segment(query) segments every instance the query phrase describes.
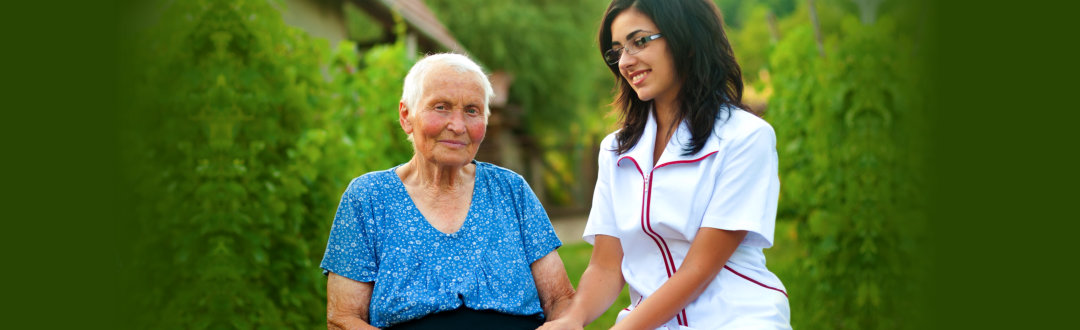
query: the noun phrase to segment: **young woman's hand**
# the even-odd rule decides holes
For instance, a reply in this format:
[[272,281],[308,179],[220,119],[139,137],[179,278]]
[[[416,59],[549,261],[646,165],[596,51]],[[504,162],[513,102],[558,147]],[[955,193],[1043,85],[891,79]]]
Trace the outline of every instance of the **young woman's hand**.
[[537,328],[539,330],[579,330],[583,329],[583,328],[580,322],[574,322],[566,318],[562,318],[550,321],[543,324],[541,327]]

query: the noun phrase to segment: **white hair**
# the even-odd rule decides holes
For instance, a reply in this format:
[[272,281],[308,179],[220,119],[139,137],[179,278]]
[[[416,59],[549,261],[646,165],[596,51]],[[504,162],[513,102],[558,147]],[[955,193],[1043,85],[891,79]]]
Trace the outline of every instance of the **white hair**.
[[494,97],[493,88],[488,78],[479,65],[469,58],[461,54],[445,53],[440,53],[427,56],[415,63],[405,77],[401,101],[410,109],[416,109],[424,92],[423,83],[427,75],[434,68],[444,65],[451,68],[460,73],[471,73],[481,84],[484,90],[484,121],[486,125],[490,114],[489,104]]

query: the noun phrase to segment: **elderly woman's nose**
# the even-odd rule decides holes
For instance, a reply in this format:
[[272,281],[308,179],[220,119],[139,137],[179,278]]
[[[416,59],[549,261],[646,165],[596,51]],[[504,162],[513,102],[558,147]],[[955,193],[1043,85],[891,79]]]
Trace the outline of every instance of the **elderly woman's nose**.
[[459,134],[464,133],[465,129],[465,116],[463,111],[453,111],[447,123],[447,129],[455,133]]

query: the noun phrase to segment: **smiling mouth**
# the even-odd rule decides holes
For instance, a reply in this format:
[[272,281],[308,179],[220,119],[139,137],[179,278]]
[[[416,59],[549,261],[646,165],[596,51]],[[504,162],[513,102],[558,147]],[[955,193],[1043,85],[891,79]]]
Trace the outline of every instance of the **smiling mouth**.
[[631,76],[631,85],[638,85],[642,83],[644,79],[648,74],[648,71],[643,71],[641,72]]
[[456,148],[460,148],[464,147],[468,144],[467,143],[459,141],[447,140],[440,140],[442,141],[437,141],[441,144],[447,145],[449,147]]

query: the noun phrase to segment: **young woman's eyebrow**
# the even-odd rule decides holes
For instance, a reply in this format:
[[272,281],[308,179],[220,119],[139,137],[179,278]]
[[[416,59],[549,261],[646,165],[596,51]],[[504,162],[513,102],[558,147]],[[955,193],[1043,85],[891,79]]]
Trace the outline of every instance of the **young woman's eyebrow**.
[[636,34],[640,32],[642,32],[645,30],[639,29],[631,32],[626,35],[626,40],[628,41]]
[[[631,32],[627,34],[626,39],[628,41],[630,41],[632,37],[633,36],[645,30],[639,29]],[[612,42],[611,46],[613,47],[617,45],[621,45],[621,42],[620,42],[616,40],[612,40]]]

